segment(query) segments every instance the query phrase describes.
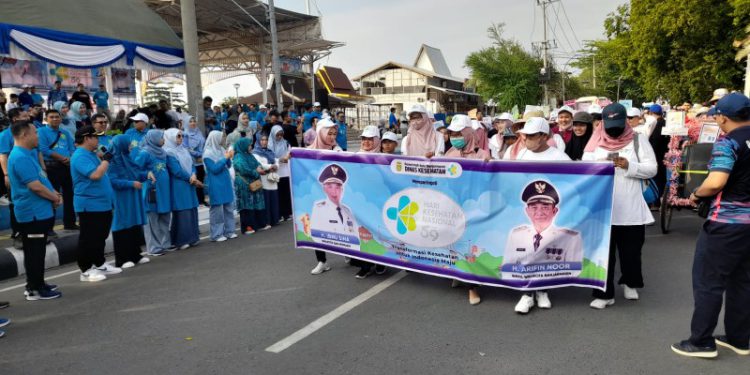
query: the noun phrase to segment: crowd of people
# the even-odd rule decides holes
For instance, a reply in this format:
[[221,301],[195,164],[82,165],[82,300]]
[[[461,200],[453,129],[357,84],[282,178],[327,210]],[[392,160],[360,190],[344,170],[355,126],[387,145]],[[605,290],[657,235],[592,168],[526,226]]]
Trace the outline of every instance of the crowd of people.
[[[319,150],[346,151],[348,126],[342,111],[332,115],[313,102],[299,116],[293,107],[280,112],[265,105],[212,106],[211,97],[204,98],[205,133],[193,116],[169,109],[163,102],[155,108],[132,111],[120,125],[109,126],[109,113],[93,113],[83,102],[58,100],[44,112],[40,102],[6,111],[12,125],[0,133],[0,163],[12,202],[10,208],[13,233],[22,243],[27,282],[25,293],[27,301],[60,298],[59,288],[44,281],[44,254],[48,237],[53,236],[55,210],[62,207],[64,228],[79,230],[78,261],[81,282],[96,282],[174,250],[184,250],[199,243],[198,206],[209,206],[210,241],[221,242],[237,238],[235,212],[239,213],[241,234],[250,235],[292,219],[290,184],[290,148],[301,146]],[[509,113],[487,118],[479,111],[453,115],[446,125],[421,105],[414,105],[406,114],[408,129],[402,138],[395,129],[395,116],[362,129],[360,153],[400,154],[428,158],[465,158],[485,161],[612,161],[615,171],[608,272],[605,291],[594,290],[591,308],[604,309],[615,303],[615,264],[619,257],[621,276],[618,282],[626,300],[637,300],[644,285],[641,258],[646,226],[654,223],[653,210],[643,196],[643,181],[656,177],[657,186],[664,186],[666,175],[663,160],[669,138],[661,133],[665,126],[663,106],[652,104],[640,110],[613,103],[601,108],[595,105],[580,111],[564,105],[546,116],[542,111],[530,110],[517,119]],[[672,346],[677,353],[695,356],[714,356],[716,343],[745,353],[750,335],[750,282],[748,275],[747,227],[750,223],[748,165],[750,161],[750,100],[742,94],[726,92],[703,109],[687,104],[679,108],[699,117],[711,116],[727,135],[716,144],[707,182],[693,193],[691,200],[712,199],[711,213],[699,240],[694,269],[696,307],[690,339]],[[525,315],[534,307],[552,308],[549,290],[521,293],[514,310]],[[354,277],[360,279],[387,271],[384,266],[349,258],[346,263],[360,268]],[[725,289],[727,293],[727,335],[711,341]],[[315,251],[317,263],[310,273],[317,276],[330,269],[325,252]],[[107,264],[104,255],[105,241],[111,230],[116,261]],[[469,304],[480,304],[479,285],[467,284]],[[324,182],[334,196],[342,181],[332,178]],[[110,137],[104,132],[118,127],[124,133]],[[743,250],[724,253],[730,247]]]

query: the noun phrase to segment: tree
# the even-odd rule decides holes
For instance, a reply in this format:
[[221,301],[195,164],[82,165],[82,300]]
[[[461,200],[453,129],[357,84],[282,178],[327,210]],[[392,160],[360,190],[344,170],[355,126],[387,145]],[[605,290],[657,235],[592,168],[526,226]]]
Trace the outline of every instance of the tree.
[[184,108],[186,107],[186,103],[183,99],[182,93],[174,91],[174,84],[157,81],[158,82],[148,82],[143,96],[144,106],[149,106],[153,104],[158,104],[159,101],[164,100],[169,102],[171,106],[180,106]]
[[542,62],[521,47],[518,42],[503,37],[504,23],[490,25],[487,31],[489,37],[493,42],[491,47],[481,49],[468,55],[464,64],[471,70],[469,82],[485,100],[493,99],[501,110],[509,110],[515,105],[522,106],[528,104],[534,104],[540,101],[542,92],[538,80]]

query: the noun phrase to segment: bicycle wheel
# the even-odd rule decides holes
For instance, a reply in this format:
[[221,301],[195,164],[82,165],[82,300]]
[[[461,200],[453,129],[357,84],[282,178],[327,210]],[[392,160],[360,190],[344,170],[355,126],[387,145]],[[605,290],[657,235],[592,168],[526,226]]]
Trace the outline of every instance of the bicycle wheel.
[[662,197],[661,207],[660,212],[660,221],[661,229],[663,234],[668,234],[671,223],[673,207],[669,204],[668,199],[668,195],[666,190]]

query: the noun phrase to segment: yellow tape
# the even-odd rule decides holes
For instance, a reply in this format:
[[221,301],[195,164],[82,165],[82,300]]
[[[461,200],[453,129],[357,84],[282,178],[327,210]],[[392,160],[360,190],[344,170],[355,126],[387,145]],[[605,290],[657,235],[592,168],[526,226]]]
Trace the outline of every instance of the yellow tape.
[[677,173],[694,174],[706,175],[710,172],[709,171],[699,170],[679,170],[678,168]]

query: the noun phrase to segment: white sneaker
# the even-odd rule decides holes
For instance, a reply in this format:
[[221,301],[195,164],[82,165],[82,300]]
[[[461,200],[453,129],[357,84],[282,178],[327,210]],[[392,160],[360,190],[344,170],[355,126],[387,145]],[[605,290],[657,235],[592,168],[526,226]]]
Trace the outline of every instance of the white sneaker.
[[0,197],[0,206],[9,206],[10,204],[10,202],[8,198],[7,199],[7,195],[4,195]]
[[327,264],[327,263],[322,262],[318,262],[317,266],[312,270],[311,269],[311,274],[316,275],[317,275],[330,270],[331,269]]
[[238,237],[239,236],[235,233],[230,234],[227,238],[230,239],[234,239]]
[[106,275],[109,275],[118,274],[122,272],[122,268],[116,267],[106,262],[101,266],[96,268],[98,271]]
[[637,300],[639,299],[639,295],[636,289],[628,287],[629,286],[624,285],[623,287],[624,291],[624,297],[629,300]]
[[608,306],[614,305],[615,301],[614,299],[595,299],[590,303],[590,307],[596,309],[604,309]]
[[180,245],[179,250],[184,250],[190,247],[190,245],[189,244],[185,244],[181,246]]
[[80,276],[80,281],[85,282],[96,282],[106,280],[107,278],[106,276],[95,268],[92,267],[92,268],[85,272],[82,272]]
[[139,265],[146,264],[150,262],[150,258],[143,256],[142,257],[138,262]]
[[535,305],[534,298],[535,297],[525,294],[523,294],[521,298],[515,307],[515,312],[522,314],[527,314],[530,310]]
[[127,269],[135,267],[135,263],[129,261],[124,263],[123,263],[121,267],[123,269]]
[[548,293],[543,291],[537,291],[535,293],[537,306],[540,308],[545,309],[549,309],[552,307],[551,302],[548,296]]
[[213,242],[222,242],[227,241],[227,238],[223,236],[221,236],[219,237],[214,240],[211,241]]

